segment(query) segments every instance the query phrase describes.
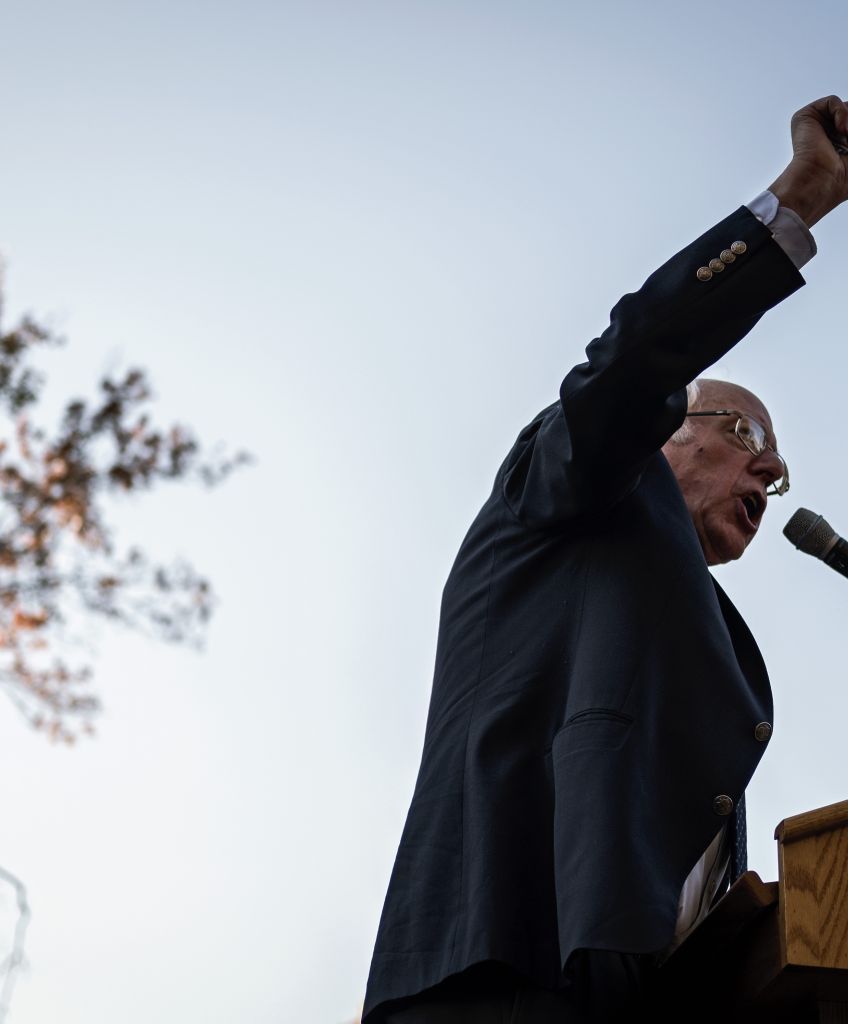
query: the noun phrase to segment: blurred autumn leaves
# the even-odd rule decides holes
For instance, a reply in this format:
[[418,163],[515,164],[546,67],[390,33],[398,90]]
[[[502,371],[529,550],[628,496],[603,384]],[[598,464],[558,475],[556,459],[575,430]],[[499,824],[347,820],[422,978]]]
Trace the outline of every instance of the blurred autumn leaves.
[[28,317],[7,331],[2,322],[2,292],[0,288],[0,425],[0,473],[0,685],[32,725],[54,739],[69,742],[91,730],[100,702],[91,689],[91,667],[66,663],[58,647],[65,644],[63,627],[80,622],[80,614],[113,620],[167,640],[197,644],[212,611],[213,597],[209,583],[188,564],[157,565],[139,548],[117,551],[106,515],[109,495],[145,491],[166,480],[193,480],[211,487],[250,459],[245,453],[215,458],[205,455],[197,439],[184,427],[155,427],[147,410],[151,396],[146,374],[138,368],[100,381],[96,399],[68,401],[55,431],[49,432],[35,418],[44,378],[31,364],[36,352],[61,340]]

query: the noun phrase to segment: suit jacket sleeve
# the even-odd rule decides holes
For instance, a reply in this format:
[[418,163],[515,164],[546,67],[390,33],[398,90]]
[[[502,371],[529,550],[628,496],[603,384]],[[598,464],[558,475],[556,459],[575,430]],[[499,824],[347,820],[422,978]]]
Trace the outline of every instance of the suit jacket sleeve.
[[[625,295],[611,311],[609,327],[586,348],[587,361],[573,368],[561,383],[560,399],[523,430],[499,474],[504,497],[514,516],[529,526],[545,526],[609,508],[637,486],[645,464],[683,422],[686,410],[685,386],[744,337],[766,311],[803,285],[804,279],[764,225],[747,208],[742,206],[656,270],[636,293]],[[699,280],[697,271],[739,240],[747,249],[708,281]]]

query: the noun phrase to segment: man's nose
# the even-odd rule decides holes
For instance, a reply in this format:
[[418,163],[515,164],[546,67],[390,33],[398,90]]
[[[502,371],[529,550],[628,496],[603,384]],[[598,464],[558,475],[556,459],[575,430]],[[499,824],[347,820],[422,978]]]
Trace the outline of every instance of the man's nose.
[[782,477],[784,472],[784,465],[782,459],[771,449],[766,449],[755,457],[752,464],[751,469],[755,475],[763,478],[767,485],[774,483]]

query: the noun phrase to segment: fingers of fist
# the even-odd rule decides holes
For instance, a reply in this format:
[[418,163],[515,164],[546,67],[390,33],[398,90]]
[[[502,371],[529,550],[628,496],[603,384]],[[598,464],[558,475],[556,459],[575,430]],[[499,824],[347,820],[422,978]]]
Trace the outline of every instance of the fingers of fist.
[[792,120],[793,135],[802,132],[813,123],[818,124],[827,134],[838,149],[845,149],[848,153],[848,105],[839,96],[831,95],[817,100],[805,106],[794,114]]

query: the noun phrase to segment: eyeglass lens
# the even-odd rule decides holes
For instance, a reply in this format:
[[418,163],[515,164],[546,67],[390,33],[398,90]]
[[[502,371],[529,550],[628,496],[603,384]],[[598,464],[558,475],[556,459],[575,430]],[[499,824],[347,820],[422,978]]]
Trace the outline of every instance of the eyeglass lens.
[[[765,430],[759,422],[743,414],[737,422],[736,433],[739,438],[752,454],[757,455],[761,454],[765,449],[771,447],[767,444]],[[786,481],[786,470],[780,478],[775,481],[771,493],[784,493],[788,486]],[[786,463],[782,456],[778,455],[785,471]]]
[[766,441],[764,428],[756,421],[747,416],[741,416],[737,423],[736,431],[738,436],[753,454],[759,454],[766,448]]

